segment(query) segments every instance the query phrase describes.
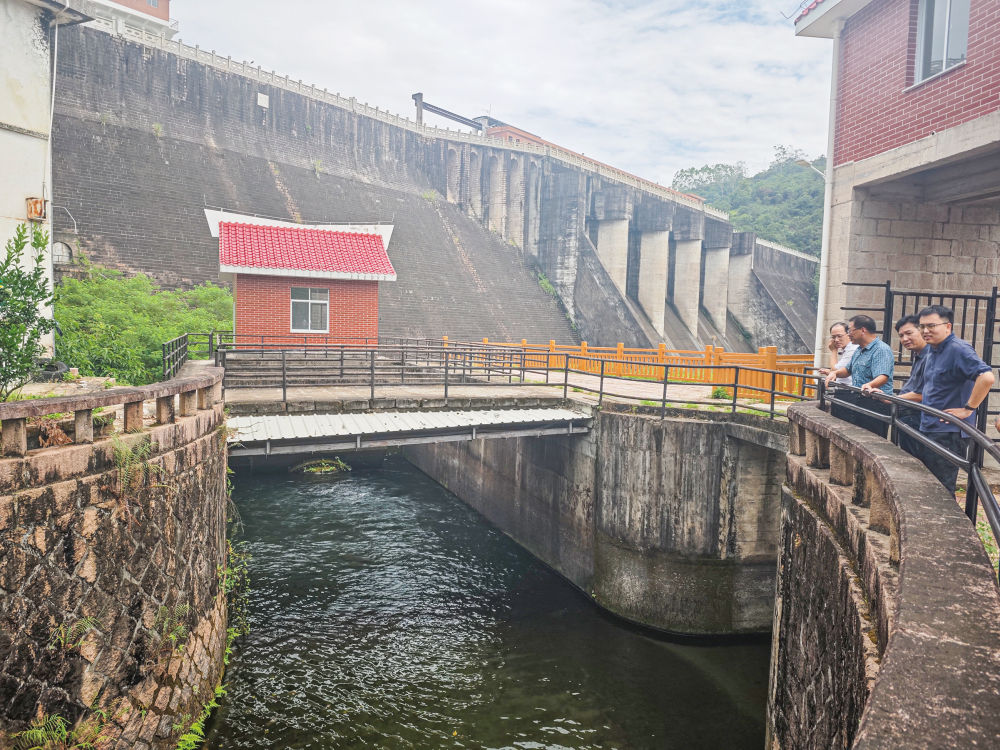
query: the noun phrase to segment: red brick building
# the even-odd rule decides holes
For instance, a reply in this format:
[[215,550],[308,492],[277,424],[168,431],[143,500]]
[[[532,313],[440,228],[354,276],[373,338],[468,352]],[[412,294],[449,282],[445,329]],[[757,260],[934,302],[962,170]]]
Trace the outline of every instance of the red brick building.
[[831,104],[826,233],[819,331],[844,315],[841,308],[880,304],[881,290],[844,287],[843,282],[890,282],[893,288],[990,292],[1000,270],[1000,0],[816,0],[796,19],[796,35],[833,39],[834,67]]
[[170,17],[170,0],[75,0],[74,4],[82,6],[93,20],[87,25],[118,35],[142,40],[149,35],[170,39],[176,34],[178,26]]
[[170,20],[169,10],[170,0],[106,0],[118,5],[159,18],[163,20]]
[[305,337],[319,337],[324,340],[351,339],[378,339],[378,282],[395,280],[396,276],[380,235],[344,232],[304,227],[272,226],[223,222],[219,224],[220,277],[232,279],[234,294],[234,331],[238,337],[251,336],[287,337],[299,342]]

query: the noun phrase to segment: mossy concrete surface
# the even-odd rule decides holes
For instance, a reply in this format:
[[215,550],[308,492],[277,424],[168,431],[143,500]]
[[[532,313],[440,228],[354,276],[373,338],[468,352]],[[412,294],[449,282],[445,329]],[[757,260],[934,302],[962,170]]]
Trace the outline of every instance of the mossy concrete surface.
[[587,436],[482,440],[406,448],[405,455],[425,472],[459,496],[522,545],[594,598],[601,606],[629,620],[669,632],[704,635],[766,632],[771,625],[781,479],[784,473],[784,425],[742,415],[671,410],[665,420],[637,411],[599,411]]
[[[179,733],[173,726],[197,715],[221,678],[226,640],[226,604],[218,573],[226,561],[226,459],[222,403],[217,400],[192,414],[113,440],[32,450],[25,457],[0,458],[0,736],[22,730],[38,717],[59,715],[71,723],[106,711],[103,735],[112,739],[111,748],[173,748]],[[131,459],[133,480],[123,479],[122,466]]]

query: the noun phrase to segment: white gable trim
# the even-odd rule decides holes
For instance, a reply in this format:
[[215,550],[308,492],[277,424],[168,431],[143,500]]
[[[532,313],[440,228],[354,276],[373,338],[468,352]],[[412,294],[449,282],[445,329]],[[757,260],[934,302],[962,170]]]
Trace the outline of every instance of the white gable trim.
[[220,264],[220,273],[229,275],[236,274],[263,275],[298,278],[338,279],[345,280],[372,281],[395,281],[397,277],[395,273],[390,274],[358,273],[277,268],[250,267]]

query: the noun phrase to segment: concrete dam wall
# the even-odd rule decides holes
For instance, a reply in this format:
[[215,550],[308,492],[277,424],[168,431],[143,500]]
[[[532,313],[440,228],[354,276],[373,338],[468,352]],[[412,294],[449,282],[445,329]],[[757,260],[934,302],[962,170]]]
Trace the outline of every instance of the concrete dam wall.
[[[96,395],[61,399],[77,416],[73,444],[40,448],[25,440],[24,420],[11,417],[11,409],[47,408],[42,400],[0,404],[5,449],[0,461],[0,727],[12,733],[23,729],[40,717],[60,717],[71,726],[80,719],[120,748],[174,748],[178,737],[201,712],[221,679],[227,636],[227,605],[219,574],[226,565],[226,447],[219,429],[224,419],[219,370],[214,373],[142,389],[113,389]],[[133,431],[117,439],[93,437],[90,422],[92,408],[124,403]],[[158,398],[159,423],[142,429],[141,409],[143,397]],[[178,392],[181,406],[178,416],[172,406]],[[9,747],[0,731],[0,746]]]
[[[734,245],[747,244],[722,215],[699,200],[559,149],[430,128],[203,51],[152,38],[145,44],[93,29],[71,27],[60,38],[53,143],[54,237],[99,263],[132,272],[144,271],[169,287],[218,280],[217,247],[203,214],[205,206],[302,222],[392,223],[395,228],[388,250],[399,281],[380,285],[380,326],[384,335],[571,342],[651,346],[663,341],[676,348],[698,348],[713,342],[731,349],[773,345],[787,332],[791,352],[805,349],[783,304],[736,306],[739,295],[770,296],[768,289],[729,262]],[[559,301],[539,288],[536,267],[550,279]],[[773,317],[758,326],[752,317],[764,310]],[[72,273],[72,266],[60,262],[56,273]],[[795,252],[777,258],[779,267]]]
[[780,495],[786,438],[765,420],[737,415],[731,419],[673,409],[669,419],[603,410],[595,417],[593,431],[587,436],[483,440],[406,448],[405,456],[607,609],[629,620],[674,633],[715,634],[766,632],[771,623]]

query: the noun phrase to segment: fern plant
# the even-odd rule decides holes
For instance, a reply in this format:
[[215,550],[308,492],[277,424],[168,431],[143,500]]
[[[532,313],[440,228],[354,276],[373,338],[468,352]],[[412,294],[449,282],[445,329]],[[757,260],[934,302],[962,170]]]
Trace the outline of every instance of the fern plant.
[[213,710],[219,706],[219,699],[226,695],[226,689],[222,684],[215,688],[213,697],[204,706],[200,715],[191,725],[186,732],[179,737],[175,750],[194,750],[205,741],[205,725]]
[[161,475],[163,471],[162,467],[152,464],[148,459],[158,445],[149,441],[140,442],[131,447],[116,435],[113,439],[114,462],[118,472],[116,489],[119,496],[123,496],[128,491],[138,482],[148,482],[151,477]]
[[97,709],[93,715],[72,729],[66,719],[58,715],[47,715],[37,719],[28,729],[11,735],[14,750],[97,750],[105,745],[110,738],[107,732],[107,714]]
[[168,656],[174,652],[183,650],[189,635],[188,629],[185,623],[190,611],[190,606],[186,604],[179,604],[171,608],[164,606],[160,607],[155,618],[153,627],[154,637],[156,641],[155,648],[157,655],[161,657]]
[[53,632],[48,645],[48,650],[59,650],[70,651],[76,649],[81,645],[87,633],[101,625],[96,617],[83,617],[68,625],[64,623],[57,626]]

